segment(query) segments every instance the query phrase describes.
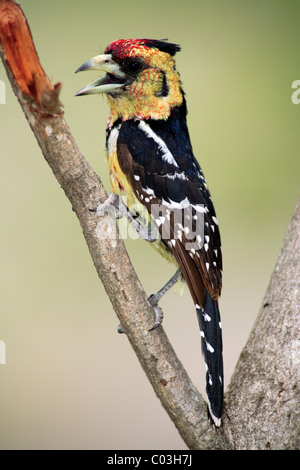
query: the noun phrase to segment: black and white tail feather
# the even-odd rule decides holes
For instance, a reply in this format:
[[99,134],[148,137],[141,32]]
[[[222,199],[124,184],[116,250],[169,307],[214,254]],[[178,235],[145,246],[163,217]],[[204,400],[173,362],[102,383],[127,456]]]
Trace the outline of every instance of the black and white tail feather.
[[208,414],[215,426],[219,427],[221,424],[221,419],[223,403],[223,392],[224,388],[223,381],[222,337],[221,322],[219,309],[217,301],[212,299],[207,292],[204,308],[196,304],[196,309],[200,330],[202,350],[206,367],[206,390],[208,401]]

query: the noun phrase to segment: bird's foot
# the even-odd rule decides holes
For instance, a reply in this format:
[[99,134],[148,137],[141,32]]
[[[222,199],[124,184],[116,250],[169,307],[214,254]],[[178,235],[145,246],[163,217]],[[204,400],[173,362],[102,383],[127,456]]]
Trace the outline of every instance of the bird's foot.
[[157,296],[153,294],[148,298],[148,300],[153,308],[155,313],[156,317],[155,323],[153,327],[148,330],[151,331],[152,331],[159,327],[162,323],[163,319],[163,312],[161,308],[161,307],[158,306],[158,303]]
[[116,215],[116,218],[121,218],[126,214],[127,210],[127,209],[121,199],[117,194],[113,193],[109,193],[108,197],[107,198],[104,202],[94,209],[90,209],[91,212],[96,212],[100,214],[98,215],[103,215],[106,213],[104,212],[109,212],[113,209]]
[[[163,318],[163,312],[161,308],[158,305],[156,301],[156,297],[155,295],[151,295],[148,299],[148,300],[153,308],[156,316],[155,323],[152,328],[151,328],[147,331],[152,331],[156,329],[162,324]],[[125,334],[125,332],[121,325],[118,325],[117,332],[120,334]]]
[[121,324],[119,324],[117,330],[118,333],[121,334],[125,334],[125,332],[122,327]]
[[121,219],[124,215],[137,232],[139,237],[149,242],[153,242],[157,240],[158,236],[157,232],[153,230],[153,227],[145,222],[138,213],[136,214],[131,213],[130,211],[119,195],[113,193],[109,193],[107,199],[95,209],[90,209],[91,212],[96,212],[104,216],[105,212],[109,212],[113,209],[115,213],[117,219]]

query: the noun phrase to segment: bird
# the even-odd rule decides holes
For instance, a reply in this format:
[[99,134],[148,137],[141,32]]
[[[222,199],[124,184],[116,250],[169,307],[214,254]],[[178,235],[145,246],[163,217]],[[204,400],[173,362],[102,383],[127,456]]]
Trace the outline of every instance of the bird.
[[[180,45],[170,42],[166,39],[119,39],[110,43],[105,49],[103,54],[97,55],[80,66],[76,71],[99,70],[105,73],[74,95],[105,94],[108,100],[110,111],[106,129],[106,149],[112,192],[108,199],[116,208],[116,200],[123,199],[123,211],[119,209],[119,215],[125,213],[142,238],[146,239],[168,261],[174,263],[177,269],[170,281],[155,295],[150,297],[153,306],[157,306],[162,295],[181,278],[186,283],[194,303],[200,329],[201,345],[206,368],[206,388],[208,417],[215,427],[221,427],[224,389],[222,331],[219,304],[222,286],[222,256],[220,232],[215,210],[205,177],[194,154],[187,125],[187,106],[180,75],[176,68],[175,56],[181,49]],[[156,322],[152,330],[160,325],[162,317],[156,307]]]

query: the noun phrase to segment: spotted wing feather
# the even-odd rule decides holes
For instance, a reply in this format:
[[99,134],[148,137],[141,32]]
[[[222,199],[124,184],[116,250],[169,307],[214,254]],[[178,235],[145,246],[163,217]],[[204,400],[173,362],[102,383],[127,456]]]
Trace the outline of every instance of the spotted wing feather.
[[[220,234],[214,209],[206,183],[200,168],[193,154],[191,146],[188,142],[182,141],[182,132],[178,137],[175,131],[171,132],[170,123],[163,121],[158,126],[158,121],[144,123],[143,121],[130,120],[123,123],[120,129],[118,140],[118,159],[122,170],[126,175],[136,196],[147,208],[150,213],[154,205],[161,206],[163,211],[170,211],[171,215],[169,221],[165,213],[157,221],[163,240],[172,252],[183,271],[185,265],[198,273],[199,283],[203,283],[206,289],[213,299],[217,299],[221,292],[222,278],[222,260]],[[180,221],[180,213],[185,207],[185,214]],[[191,218],[190,222],[186,224],[186,216]],[[178,224],[174,225],[174,216]],[[201,226],[201,233],[196,229]]]

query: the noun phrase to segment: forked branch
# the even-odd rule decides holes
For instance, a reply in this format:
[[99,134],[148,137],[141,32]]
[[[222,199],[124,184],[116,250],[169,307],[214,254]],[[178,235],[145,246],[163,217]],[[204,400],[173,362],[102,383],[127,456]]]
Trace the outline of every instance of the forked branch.
[[140,362],[158,397],[189,449],[227,449],[231,448],[260,449],[300,448],[299,370],[300,290],[300,203],[296,208],[259,315],[249,339],[241,355],[226,396],[223,423],[221,429],[214,429],[206,418],[206,405],[204,399],[195,388],[172,348],[162,327],[152,332],[147,331],[153,324],[154,312],[130,262],[122,240],[118,236],[110,237],[116,221],[109,213],[103,218],[89,211],[106,200],[106,193],[100,180],[80,152],[63,117],[62,105],[59,100],[60,84],[53,85],[47,77],[38,59],[27,22],[20,6],[12,0],[0,0],[0,53],[11,84],[45,158],[69,200],[78,218],[95,267],[122,326]]
[[207,421],[205,401],[194,387],[173,350],[162,328],[149,332],[155,316],[151,306],[131,264],[122,240],[117,236],[109,237],[115,228],[115,220],[109,213],[103,218],[89,210],[104,202],[106,198],[106,193],[100,180],[81,153],[65,121],[59,97],[60,84],[52,85],[39,62],[27,21],[19,5],[11,0],[0,0],[0,38],[1,56],[13,89],[45,158],[69,200],[78,218],[95,267],[121,323],[134,350],[158,397],[170,416],[188,446],[192,448],[199,448],[199,439],[202,433],[211,436],[215,433]]

